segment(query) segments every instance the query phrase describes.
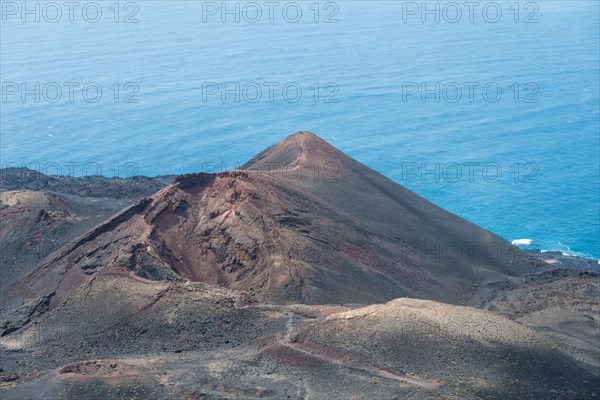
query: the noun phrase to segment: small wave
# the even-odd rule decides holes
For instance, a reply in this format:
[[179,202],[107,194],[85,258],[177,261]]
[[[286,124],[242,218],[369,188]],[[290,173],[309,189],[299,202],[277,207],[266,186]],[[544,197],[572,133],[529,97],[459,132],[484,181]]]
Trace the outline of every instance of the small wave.
[[517,239],[512,241],[511,244],[514,245],[524,245],[528,246],[532,244],[533,242],[533,240],[524,238],[525,239]]
[[539,250],[543,253],[551,251],[556,252],[560,252],[563,256],[567,256],[584,258],[588,259],[597,260],[600,265],[600,261],[595,256],[591,254],[574,251],[567,245],[561,242],[557,242],[558,245],[552,245],[548,246],[548,248]]
[[558,242],[559,245],[567,249],[565,250],[559,250],[563,255],[568,256],[573,256],[591,259],[594,259],[593,255],[574,251],[567,245],[563,244],[562,242]]

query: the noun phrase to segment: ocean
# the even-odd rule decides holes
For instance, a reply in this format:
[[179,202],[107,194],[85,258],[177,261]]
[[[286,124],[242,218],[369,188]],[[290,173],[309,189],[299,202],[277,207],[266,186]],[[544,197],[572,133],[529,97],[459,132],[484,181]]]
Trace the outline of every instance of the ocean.
[[23,166],[53,174],[122,176],[171,174],[233,168],[285,136],[297,130],[311,130],[352,157],[441,206],[510,240],[531,239],[534,247],[600,258],[600,34],[599,1],[482,1],[473,6],[463,2],[343,1],[212,2],[190,1],[79,2],[73,7],[62,2],[2,1],[0,26],[2,99],[1,103],[1,167]]

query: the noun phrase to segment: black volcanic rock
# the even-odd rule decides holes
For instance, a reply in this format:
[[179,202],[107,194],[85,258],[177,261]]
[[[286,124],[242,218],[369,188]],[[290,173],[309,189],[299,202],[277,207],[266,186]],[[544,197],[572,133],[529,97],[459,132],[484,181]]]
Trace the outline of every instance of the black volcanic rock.
[[137,176],[125,178],[109,178],[101,176],[87,176],[79,177],[59,175],[45,175],[38,171],[26,168],[5,168],[0,170],[0,190],[22,190],[45,191],[76,195],[83,197],[110,198],[120,199],[127,198],[137,198],[150,195],[172,181],[173,176],[165,176],[153,177]]

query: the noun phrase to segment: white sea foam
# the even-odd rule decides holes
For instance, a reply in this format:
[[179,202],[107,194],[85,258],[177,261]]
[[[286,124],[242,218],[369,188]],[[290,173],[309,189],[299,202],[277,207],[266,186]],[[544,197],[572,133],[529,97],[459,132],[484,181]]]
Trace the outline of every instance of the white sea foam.
[[524,238],[525,239],[517,239],[512,241],[511,244],[514,245],[531,245],[533,242],[533,240]]
[[564,251],[561,250],[561,253],[566,256],[580,256],[580,254],[572,251],[570,247],[560,242],[557,242],[568,250]]

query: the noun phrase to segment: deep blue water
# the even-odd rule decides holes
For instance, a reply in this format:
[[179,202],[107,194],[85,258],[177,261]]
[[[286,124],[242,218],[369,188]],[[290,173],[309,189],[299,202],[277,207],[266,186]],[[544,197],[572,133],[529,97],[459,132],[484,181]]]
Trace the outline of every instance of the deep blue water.
[[[232,168],[291,132],[304,129],[313,131],[355,158],[443,207],[509,239],[533,238],[534,246],[571,251],[600,258],[599,1],[518,2],[518,18],[513,5],[515,1],[497,2],[501,6],[502,18],[493,24],[496,10],[492,7],[484,17],[478,7],[471,23],[466,6],[456,24],[456,9],[442,9],[438,24],[434,15],[409,15],[413,5],[400,1],[340,1],[318,3],[320,12],[315,24],[314,1],[300,1],[302,16],[293,24],[295,9],[289,5],[284,19],[281,4],[270,23],[267,6],[257,24],[245,20],[255,19],[255,9],[246,8],[237,24],[234,15],[203,15],[212,5],[198,1],[138,1],[124,10],[125,1],[115,24],[112,2],[98,1],[103,14],[96,24],[85,20],[79,7],[69,22],[68,8],[62,9],[62,17],[53,24],[56,14],[52,8],[40,9],[40,23],[2,1],[1,64],[2,96],[1,141],[2,167],[17,163],[52,174],[158,175],[206,170],[207,162]],[[246,86],[245,95],[236,102],[235,95],[210,95],[211,83],[227,83],[229,89]],[[35,91],[35,82],[40,84],[39,103],[33,95],[10,94],[23,82]],[[91,85],[86,102],[80,88],[92,82],[103,89],[98,103]],[[424,82],[427,90],[441,85],[437,94],[407,95]],[[72,103],[65,82],[78,82]],[[266,83],[279,83],[271,100]],[[122,21],[134,11],[137,24]],[[296,103],[294,86],[302,89],[302,97]],[[287,102],[280,89],[290,83]],[[85,16],[90,21],[96,18],[93,6]],[[262,97],[256,99],[256,84],[262,88]],[[465,82],[475,88],[472,100]],[[58,98],[56,84],[64,89]]]

